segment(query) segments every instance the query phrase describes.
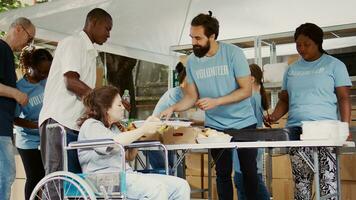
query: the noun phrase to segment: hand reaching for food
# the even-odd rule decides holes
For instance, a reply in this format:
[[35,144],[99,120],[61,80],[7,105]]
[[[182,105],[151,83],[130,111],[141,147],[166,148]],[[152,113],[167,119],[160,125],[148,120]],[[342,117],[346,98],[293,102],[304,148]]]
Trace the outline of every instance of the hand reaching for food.
[[144,123],[140,128],[144,133],[150,135],[156,133],[157,131],[161,126],[162,125],[160,119],[156,117],[152,116],[151,116],[147,118]]

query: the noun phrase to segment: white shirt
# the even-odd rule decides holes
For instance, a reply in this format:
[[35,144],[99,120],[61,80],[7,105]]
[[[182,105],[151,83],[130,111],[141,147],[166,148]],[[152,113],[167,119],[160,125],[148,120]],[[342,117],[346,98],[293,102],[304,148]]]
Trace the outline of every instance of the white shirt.
[[77,72],[80,76],[80,80],[92,88],[94,88],[96,79],[96,58],[98,54],[97,50],[94,48],[93,44],[85,32],[81,31],[80,33],[68,37],[59,42],[55,54],[49,74],[44,94],[43,106],[39,118],[39,126],[47,119],[51,118],[68,128],[75,130],[80,130],[76,123],[78,119],[82,114],[84,110],[84,106],[79,98],[72,92],[66,89],[64,78],[64,74],[69,71]]

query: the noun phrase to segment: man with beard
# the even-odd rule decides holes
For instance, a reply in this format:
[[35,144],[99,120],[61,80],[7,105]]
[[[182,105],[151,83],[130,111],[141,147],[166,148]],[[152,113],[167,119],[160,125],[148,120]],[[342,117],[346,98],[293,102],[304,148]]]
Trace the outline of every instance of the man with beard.
[[[195,105],[206,112],[205,126],[220,131],[227,129],[255,129],[257,122],[249,98],[252,92],[252,88],[249,67],[246,59],[241,49],[236,46],[216,41],[219,31],[219,23],[217,19],[213,17],[210,10],[208,14],[200,14],[193,19],[191,23],[190,35],[192,39],[193,51],[194,54],[190,55],[187,62],[187,89],[184,97],[181,101],[162,112],[161,116],[171,117],[172,113],[186,110]],[[224,200],[233,200],[233,190],[231,177],[232,167],[232,150],[226,149],[212,149],[212,155],[216,164],[217,186],[219,199]],[[243,174],[246,195],[249,200],[255,200],[257,192],[257,170],[256,163],[257,149],[239,149],[238,154],[241,170]]]

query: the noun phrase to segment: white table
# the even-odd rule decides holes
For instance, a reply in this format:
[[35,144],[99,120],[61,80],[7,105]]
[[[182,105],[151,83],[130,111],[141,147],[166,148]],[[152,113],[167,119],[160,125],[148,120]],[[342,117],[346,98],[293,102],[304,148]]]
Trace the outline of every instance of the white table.
[[181,162],[187,152],[191,150],[208,149],[208,161],[209,165],[208,170],[208,198],[211,199],[211,171],[210,166],[211,156],[210,149],[231,148],[265,148],[288,147],[311,147],[315,148],[314,155],[313,154],[314,163],[311,162],[307,157],[303,157],[308,164],[314,172],[314,176],[316,192],[316,199],[318,200],[323,199],[328,197],[320,197],[319,170],[318,155],[316,151],[318,147],[336,147],[337,150],[336,155],[337,175],[338,183],[338,194],[337,192],[338,199],[341,199],[341,190],[339,166],[339,156],[338,149],[341,147],[355,147],[355,143],[353,142],[338,141],[326,140],[311,140],[307,141],[268,141],[246,142],[240,142],[220,143],[198,144],[182,144],[166,145],[167,150],[183,150],[183,155],[178,159],[177,163]]

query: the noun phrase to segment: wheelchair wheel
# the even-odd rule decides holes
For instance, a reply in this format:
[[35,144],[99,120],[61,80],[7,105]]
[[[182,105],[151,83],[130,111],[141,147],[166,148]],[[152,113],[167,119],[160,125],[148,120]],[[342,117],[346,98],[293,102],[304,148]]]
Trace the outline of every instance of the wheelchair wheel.
[[79,176],[70,172],[60,171],[49,174],[44,177],[36,186],[32,192],[30,200],[55,200],[59,199],[72,200],[96,200],[95,194],[89,184],[85,181]]

